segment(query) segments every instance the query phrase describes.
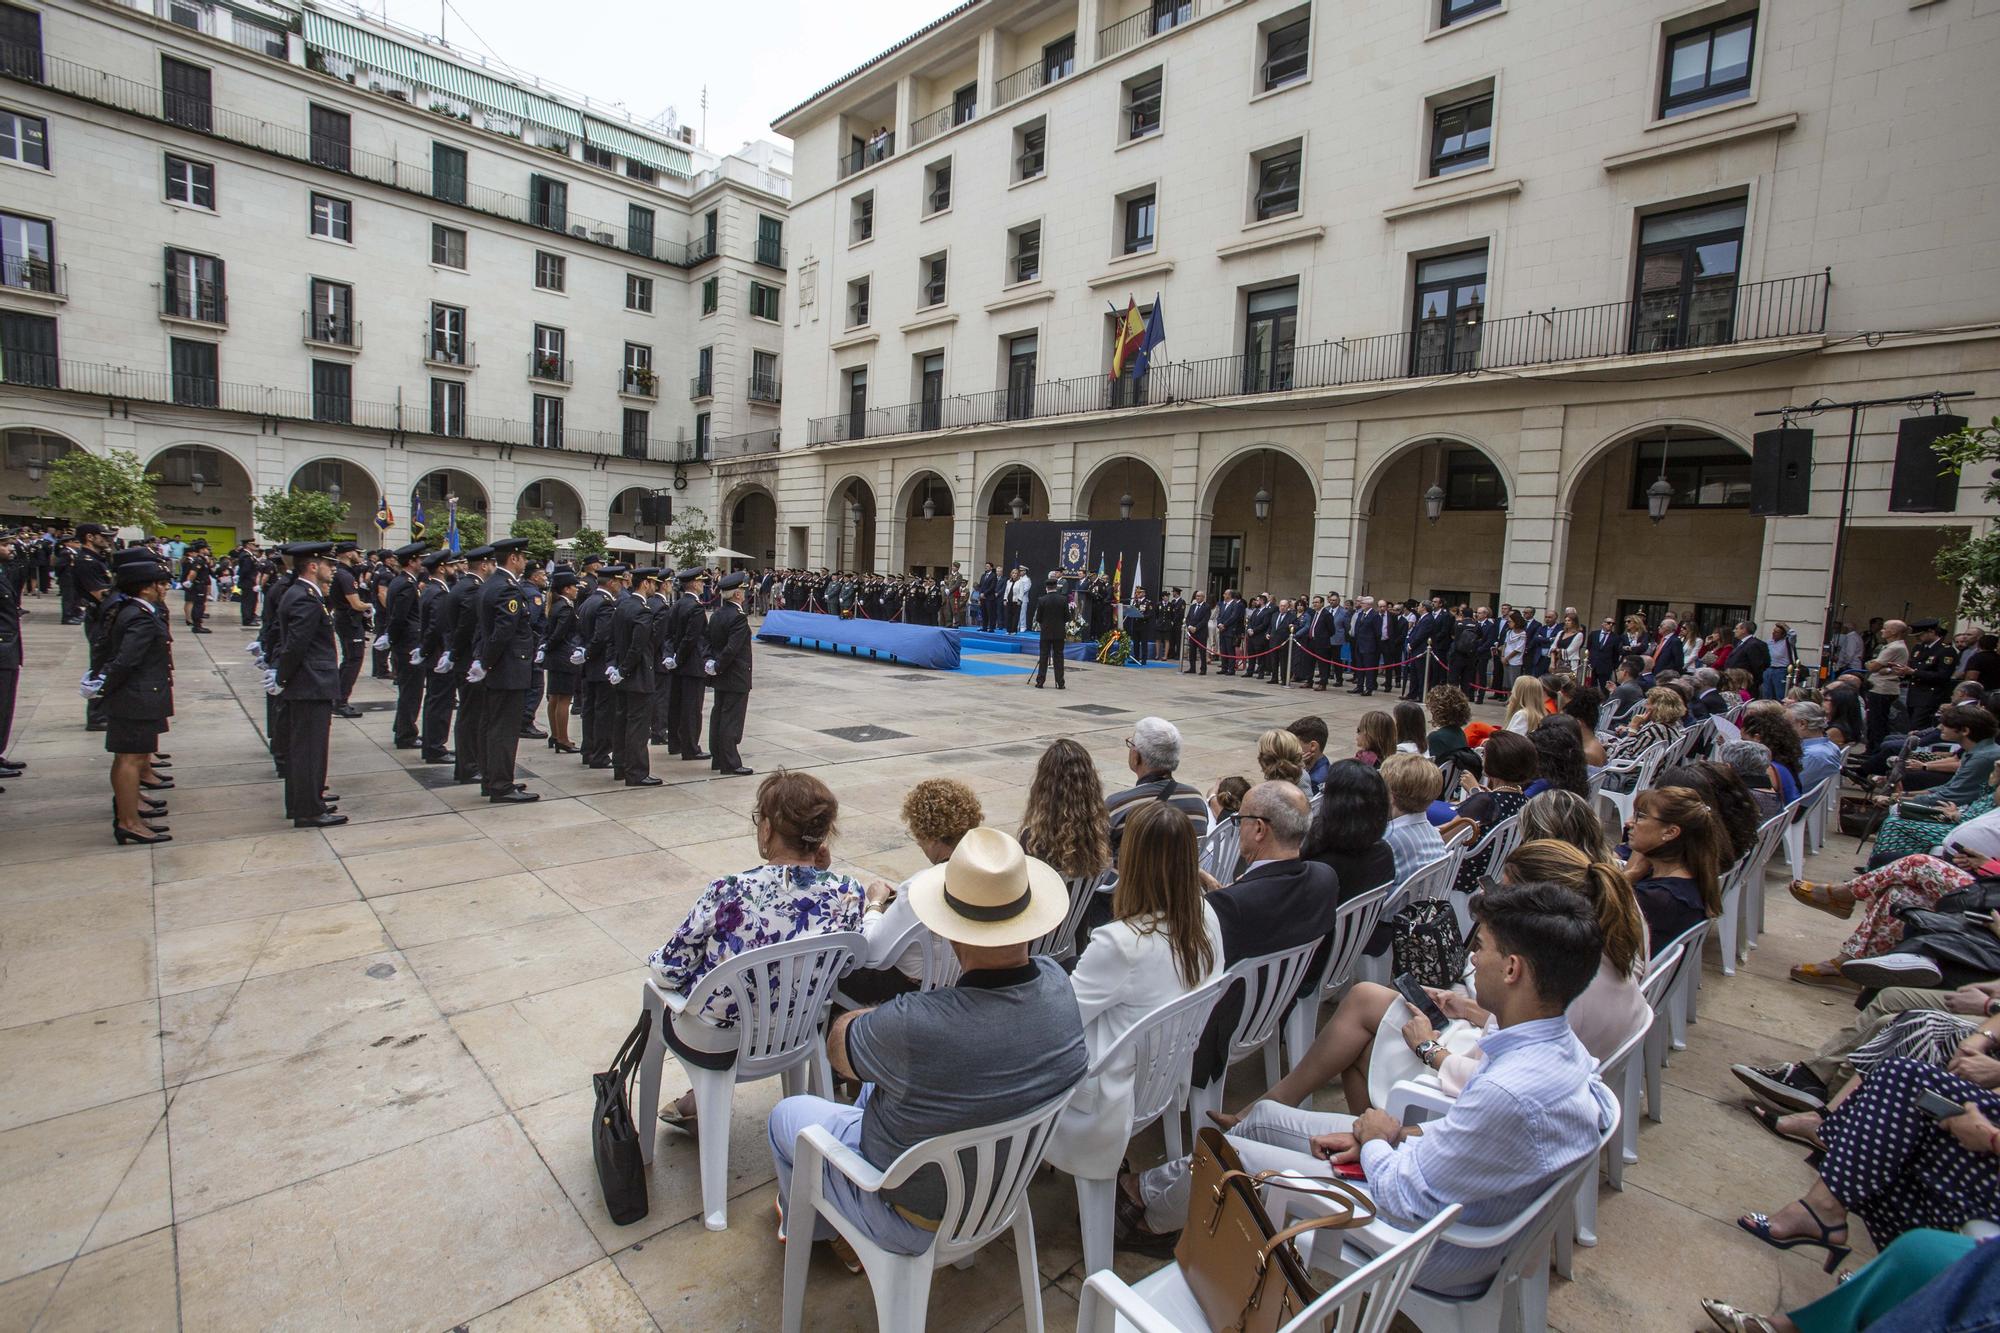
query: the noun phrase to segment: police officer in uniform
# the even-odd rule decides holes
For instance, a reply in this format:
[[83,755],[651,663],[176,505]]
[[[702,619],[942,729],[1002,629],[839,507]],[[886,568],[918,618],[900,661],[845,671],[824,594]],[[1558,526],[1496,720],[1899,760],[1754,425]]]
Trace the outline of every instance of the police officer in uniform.
[[[393,552],[387,548],[379,548],[371,553],[366,571],[357,571],[357,583],[375,624],[385,625],[389,590],[401,567],[393,560]],[[377,679],[391,679],[399,666],[392,648],[382,642],[382,636],[377,635],[373,641],[378,646],[373,649],[371,675]]]
[[453,586],[446,602],[446,658],[456,682],[458,705],[454,734],[454,782],[461,785],[481,781],[482,710],[485,693],[481,682],[469,679],[469,668],[476,655],[474,645],[478,626],[477,601],[484,579],[492,568],[492,547],[480,546],[464,552],[466,567]]
[[616,742],[611,688],[607,676],[611,618],[628,572],[626,565],[606,564],[597,571],[597,584],[580,600],[577,615],[576,641],[585,654],[579,663],[582,704],[582,763],[590,769],[612,768],[612,749]]
[[421,753],[424,764],[452,763],[453,753],[447,748],[456,701],[456,679],[449,670],[437,667],[446,650],[442,616],[449,591],[448,571],[456,570],[456,558],[441,549],[418,557],[424,580],[417,596],[415,641],[408,653],[398,649],[397,676],[399,702],[407,677],[416,676],[423,697],[420,736]]
[[580,662],[572,659],[580,650],[576,609],[580,581],[576,573],[567,569],[557,569],[550,578],[547,624],[543,634],[545,679],[549,706],[549,747],[560,754],[576,754],[580,748],[570,741],[569,721],[571,704],[578,693],[581,671]]
[[235,571],[239,595],[240,623],[245,627],[257,627],[260,622],[258,614],[258,584],[264,568],[256,540],[247,538],[237,554]]
[[[86,522],[77,526],[80,544],[73,559],[71,581],[90,648],[89,665],[91,674],[101,676],[105,663],[103,648],[107,627],[100,614],[100,607],[111,594],[111,578],[105,555],[109,549],[108,532],[102,525]],[[86,731],[104,731],[106,727],[105,701],[101,695],[86,703]]]
[[679,742],[678,752],[684,761],[708,760],[712,756],[701,748],[703,697],[707,677],[703,667],[706,651],[706,614],[700,604],[705,585],[705,570],[692,567],[677,573],[683,589],[675,623],[672,647],[664,652],[662,662],[677,678],[679,694],[675,701],[674,727],[669,738]]
[[496,566],[478,589],[474,655],[466,680],[481,687],[480,766],[482,792],[491,803],[528,803],[540,798],[514,781],[522,707],[539,646],[521,576],[526,564],[527,539],[509,537],[490,544]]
[[607,677],[616,693],[619,724],[613,770],[630,787],[661,785],[661,779],[651,774],[647,745],[651,728],[652,696],[657,684],[654,663],[656,648],[651,600],[656,593],[661,570],[652,566],[633,569],[633,589],[620,599],[611,615]]
[[1950,695],[1951,684],[1957,673],[1958,650],[1943,634],[1939,621],[1934,618],[1924,618],[1910,623],[1910,630],[1917,637],[1909,658],[1912,671],[1907,702],[1910,730],[1933,727],[1939,709]]
[[323,798],[327,770],[331,720],[341,687],[336,651],[335,616],[325,594],[332,575],[331,543],[297,543],[288,548],[294,563],[294,584],[279,603],[278,614],[284,623],[276,663],[267,669],[267,691],[275,687],[284,703],[284,723],[287,730],[285,800],[294,827],[323,828],[346,824],[347,817],[336,812]]
[[[263,590],[263,604],[253,656],[267,672],[276,667],[282,644],[282,606],[294,588],[295,572],[288,564],[299,544],[280,545],[274,552],[274,565]],[[285,722],[285,707],[283,697],[266,689],[266,738],[276,770],[281,778],[285,774],[289,735]]]
[[521,587],[529,612],[536,640],[536,647],[529,685],[524,692],[519,733],[521,739],[547,739],[549,733],[537,727],[535,719],[545,695],[548,640],[548,598],[549,574],[546,568],[537,563],[530,563],[522,577]]
[[[4,757],[11,736],[20,672],[24,662],[20,620],[19,594],[10,582],[0,579],[0,777],[18,776],[23,768]],[[13,559],[18,547],[18,538],[12,533],[0,533],[0,563]]]
[[164,599],[173,571],[143,549],[121,554],[113,571],[119,589],[101,607],[105,661],[101,672],[93,674],[96,699],[103,701],[107,721],[105,749],[114,756],[111,780],[114,798],[114,839],[116,844],[171,842],[167,826],[149,823],[149,819],[165,813],[163,805],[151,806],[141,789],[161,789],[173,786],[150,775],[159,734],[167,729],[173,709],[171,637]]
[[339,541],[331,546],[334,560],[327,598],[333,612],[336,636],[340,652],[339,676],[340,694],[333,715],[349,719],[360,718],[361,712],[350,705],[352,688],[358,678],[370,640],[369,604],[362,599],[356,573],[362,563],[357,542]]
[[193,634],[209,634],[213,632],[205,626],[212,574],[209,544],[204,540],[198,540],[188,546],[183,555],[181,573],[187,620]]
[[[389,585],[384,621],[389,655],[396,664],[395,680],[397,697],[391,739],[396,749],[410,749],[419,747],[419,711],[425,694],[427,670],[411,664],[410,653],[421,647],[420,628],[417,621],[418,601],[423,575],[420,562],[426,550],[425,543],[413,542],[397,548],[393,554],[397,569]],[[342,658],[342,685],[349,690],[357,677],[360,663],[358,651],[351,660]],[[336,599],[340,590],[338,571],[335,584]],[[349,641],[343,632],[343,651]]]
[[713,769],[727,776],[749,776],[754,771],[743,765],[738,750],[746,721],[748,698],[752,683],[752,635],[743,604],[748,575],[738,571],[722,578],[718,586],[721,600],[706,626],[707,646],[704,670],[715,697],[710,717],[709,742]]
[[[661,583],[646,599],[648,606],[648,631],[652,657],[656,664],[670,654],[674,627],[682,610],[662,570]],[[651,744],[673,746],[673,705],[678,696],[673,675],[655,670],[655,687],[650,696],[649,738]]]

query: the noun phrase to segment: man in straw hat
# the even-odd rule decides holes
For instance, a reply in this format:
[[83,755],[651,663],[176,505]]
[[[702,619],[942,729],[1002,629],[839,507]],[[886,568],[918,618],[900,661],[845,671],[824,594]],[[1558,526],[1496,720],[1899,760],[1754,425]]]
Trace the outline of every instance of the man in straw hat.
[[[915,916],[950,944],[964,971],[954,986],[898,996],[880,1007],[847,1013],[834,1022],[827,1040],[834,1073],[865,1085],[852,1106],[813,1096],[785,1097],[770,1114],[769,1135],[777,1173],[781,1231],[798,1135],[817,1124],[876,1167],[887,1167],[905,1150],[939,1135],[1005,1122],[1067,1094],[1086,1072],[1087,1058],[1074,991],[1060,967],[1047,957],[1030,957],[1030,943],[1060,924],[1068,908],[1068,893],[1060,871],[1025,854],[1014,837],[996,828],[968,830],[946,862],[918,873],[906,886]],[[944,1183],[936,1171],[927,1169],[896,1188],[870,1194],[829,1172],[826,1196],[873,1241],[893,1253],[916,1254],[928,1249],[944,1208]],[[812,1240],[832,1240],[837,1233],[822,1219],[816,1219]],[[840,1256],[852,1272],[861,1269],[843,1244]]]

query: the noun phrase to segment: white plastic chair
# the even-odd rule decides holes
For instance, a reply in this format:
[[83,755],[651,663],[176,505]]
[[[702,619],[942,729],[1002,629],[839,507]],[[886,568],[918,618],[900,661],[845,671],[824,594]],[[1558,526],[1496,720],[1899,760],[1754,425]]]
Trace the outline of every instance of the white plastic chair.
[[[1381,920],[1389,921],[1415,902],[1449,897],[1463,850],[1463,844],[1456,840],[1447,844],[1443,853],[1418,867],[1407,879],[1392,889],[1382,911]],[[1385,949],[1381,954],[1372,956],[1364,953],[1356,960],[1355,979],[1388,985],[1393,959],[1391,949]]]
[[654,1018],[640,1074],[640,1102],[636,1117],[643,1159],[650,1165],[655,1153],[661,1076],[667,1047],[662,1033],[670,1014],[700,1013],[711,997],[733,996],[736,1004],[738,1048],[734,1067],[724,1070],[702,1069],[677,1055],[694,1093],[700,1129],[698,1145],[705,1228],[714,1231],[726,1230],[728,1158],[734,1088],[740,1084],[780,1075],[788,1096],[811,1088],[830,1093],[832,1083],[822,1032],[837,981],[867,944],[860,932],[837,932],[801,937],[744,951],[715,966],[686,996],[661,987],[657,972],[643,983],[642,1002]]
[[[1188,1103],[1194,1051],[1210,1013],[1223,992],[1224,980],[1220,978],[1152,1010],[1119,1037],[1092,1064],[1085,1081],[1098,1079],[1104,1070],[1129,1054],[1136,1062],[1129,1139],[1136,1136],[1156,1119],[1162,1120],[1168,1161],[1184,1156],[1180,1117]],[[1075,1177],[1086,1275],[1110,1268],[1113,1254],[1116,1178]]]
[[[1462,1297],[1441,1296],[1412,1285],[1399,1304],[1400,1312],[1426,1333],[1479,1333],[1508,1328],[1534,1333],[1546,1331],[1551,1252],[1557,1229],[1567,1223],[1570,1207],[1582,1182],[1593,1179],[1599,1154],[1619,1134],[1615,1108],[1611,1124],[1601,1132],[1598,1151],[1585,1155],[1551,1183],[1545,1191],[1505,1223],[1483,1226],[1453,1223],[1440,1234],[1437,1243],[1463,1249],[1501,1251],[1496,1274],[1479,1295]],[[1449,1110],[1451,1100],[1438,1091],[1400,1082],[1386,1110],[1409,1124],[1408,1111],[1420,1106],[1441,1114]],[[1405,1234],[1379,1218],[1358,1231],[1309,1233],[1316,1251],[1322,1234],[1338,1241],[1364,1235],[1375,1249],[1385,1248]],[[1338,1262],[1342,1268],[1357,1269],[1368,1261],[1368,1253],[1352,1242],[1343,1244]]]
[[[1650,1011],[1610,1056],[1598,1063],[1597,1074],[1618,1101],[1618,1133],[1609,1137],[1600,1152],[1613,1188],[1622,1190],[1624,1129],[1635,1109],[1625,1100],[1633,1074],[1643,1069],[1643,1046],[1653,1024]],[[1596,1228],[1598,1180],[1595,1168],[1585,1175],[1571,1203],[1571,1224],[1557,1228],[1554,1245],[1556,1271],[1566,1279],[1572,1276],[1572,1244],[1591,1247],[1597,1244]]]
[[1200,846],[1200,868],[1206,871],[1225,887],[1233,882],[1236,863],[1240,855],[1240,827],[1236,820],[1225,818],[1216,823],[1203,839]]
[[1107,884],[1115,884],[1115,870],[1108,869],[1096,875],[1068,878],[1065,882],[1069,895],[1069,907],[1064,919],[1057,927],[1030,945],[1031,954],[1048,956],[1060,961],[1079,953],[1076,938],[1081,921],[1093,899],[1101,890],[1109,892]]
[[[1461,1209],[1453,1204],[1336,1283],[1278,1329],[1279,1333],[1317,1333],[1326,1328],[1348,1333],[1386,1333],[1407,1290],[1446,1228],[1454,1223]],[[1209,1333],[1210,1324],[1177,1264],[1168,1264],[1131,1287],[1111,1272],[1093,1272],[1085,1283],[1077,1325],[1078,1333]]]
[[[1645,1087],[1648,1118],[1658,1123],[1663,1119],[1663,1071],[1668,1061],[1670,1049],[1685,1049],[1685,1010],[1702,966],[1702,950],[1712,922],[1703,921],[1690,929],[1654,958],[1646,983],[1647,992],[1659,995],[1654,1004],[1655,1018],[1645,1046]],[[1655,993],[1651,984],[1660,973],[1667,979]],[[1682,952],[1674,956],[1676,947]]]
[[1362,949],[1378,927],[1393,884],[1384,884],[1352,898],[1340,905],[1315,982],[1285,1016],[1283,1032],[1288,1071],[1296,1067],[1315,1038],[1320,1005],[1336,999],[1352,984]]
[[1825,778],[1798,798],[1787,811],[1791,816],[1784,826],[1783,845],[1791,878],[1796,880],[1804,877],[1804,858],[1807,853],[1811,829],[1817,815],[1823,827],[1823,816],[1818,813],[1836,792],[1838,773]]
[[1677,971],[1683,952],[1682,944],[1674,943],[1652,961],[1640,986],[1641,994],[1651,1013],[1639,1059],[1626,1063],[1622,1083],[1612,1087],[1619,1096],[1622,1110],[1621,1151],[1611,1156],[1607,1166],[1607,1179],[1613,1189],[1622,1190],[1623,1166],[1638,1162],[1638,1119],[1642,1096],[1651,1088],[1658,1088],[1646,1056],[1654,1028],[1668,1022],[1665,998]]
[[[1498,876],[1507,859],[1520,842],[1523,830],[1517,814],[1495,825],[1475,844],[1462,855],[1461,862],[1472,861],[1484,855],[1484,873]],[[1462,939],[1469,938],[1472,926],[1470,903],[1471,894],[1452,892],[1450,896]]]
[[1299,992],[1314,953],[1324,941],[1317,939],[1292,948],[1240,961],[1226,971],[1220,982],[1222,996],[1239,984],[1243,987],[1243,1003],[1227,1046],[1224,1068],[1211,1083],[1190,1088],[1189,1120],[1197,1129],[1205,1123],[1204,1112],[1221,1109],[1228,1068],[1262,1049],[1265,1057],[1266,1087],[1280,1079],[1279,1027]]
[[1716,922],[1722,946],[1724,976],[1733,976],[1738,963],[1746,961],[1750,950],[1755,947],[1764,922],[1765,880],[1768,864],[1782,842],[1796,809],[1797,802],[1775,813],[1761,825],[1752,847],[1730,872],[1723,888],[1722,912]]
[[[937,936],[921,923],[912,921],[887,947],[882,956],[889,961],[883,965],[893,967],[910,946],[916,946],[922,951],[923,967],[920,989],[927,991],[954,984],[962,971],[949,942]],[[834,1002],[846,1010],[866,1007],[864,1002],[854,999],[845,990],[835,989]]]
[[[1632,818],[1637,795],[1650,787],[1672,742],[1662,742],[1629,759],[1611,761],[1602,771],[1605,781],[1600,783],[1598,796],[1616,810],[1621,827]],[[1632,779],[1629,788],[1621,790],[1610,785],[1609,778],[1628,776]]]
[[[1074,1089],[1008,1122],[931,1138],[908,1149],[884,1170],[874,1167],[818,1124],[799,1132],[791,1184],[784,1210],[790,1240],[786,1247],[782,1309],[783,1333],[801,1333],[816,1216],[824,1218],[853,1247],[870,1279],[880,1333],[907,1333],[925,1328],[931,1281],[936,1268],[965,1261],[1011,1227],[1024,1304],[1023,1323],[1033,1333],[1042,1329],[1041,1286],[1031,1212],[1024,1195],[1041,1163],[1050,1133]],[[863,1192],[874,1194],[904,1184],[927,1167],[942,1175],[945,1194],[943,1217],[929,1250],[917,1255],[898,1255],[881,1248],[824,1196],[825,1171],[836,1171]]]

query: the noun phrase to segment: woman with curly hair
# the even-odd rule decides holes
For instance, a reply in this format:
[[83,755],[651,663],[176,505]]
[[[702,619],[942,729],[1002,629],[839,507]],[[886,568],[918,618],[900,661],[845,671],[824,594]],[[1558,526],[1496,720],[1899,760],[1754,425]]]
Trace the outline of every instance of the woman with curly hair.
[[1589,793],[1589,777],[1576,721],[1564,714],[1549,718],[1527,736],[1539,756],[1539,776],[1527,789],[1531,796],[1546,790],[1559,789],[1587,797]]
[[1465,728],[1470,719],[1470,705],[1464,693],[1453,685],[1438,685],[1425,695],[1425,705],[1434,728],[1427,739],[1426,747],[1432,762],[1443,764],[1455,754],[1469,748]]
[[[878,879],[868,883],[862,929],[868,940],[868,952],[842,982],[843,993],[864,1004],[882,1004],[896,995],[920,989],[924,972],[924,950],[921,942],[911,943],[897,953],[890,952],[917,920],[904,887]],[[961,781],[933,777],[919,782],[908,791],[901,806],[902,823],[931,866],[948,860],[964,834],[983,823],[983,811],[976,795]]]
[[1054,867],[1068,880],[1090,878],[1099,875],[1113,863],[1103,783],[1086,749],[1078,742],[1065,736],[1051,743],[1040,758],[1029,787],[1019,837],[1025,853]]
[[1800,792],[1799,774],[1803,763],[1802,741],[1787,716],[1779,709],[1769,711],[1747,712],[1739,725],[1743,737],[1764,744],[1769,751],[1779,788],[1777,793],[1782,804],[1788,804],[1797,799]]

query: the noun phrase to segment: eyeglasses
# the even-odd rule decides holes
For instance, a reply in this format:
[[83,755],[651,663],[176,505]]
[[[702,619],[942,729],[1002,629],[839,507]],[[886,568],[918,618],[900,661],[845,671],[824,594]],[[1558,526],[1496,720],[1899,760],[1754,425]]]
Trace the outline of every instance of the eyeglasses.
[[1255,819],[1268,825],[1272,822],[1268,818],[1239,812],[1233,812],[1225,817],[1228,822],[1239,824],[1243,821]]

